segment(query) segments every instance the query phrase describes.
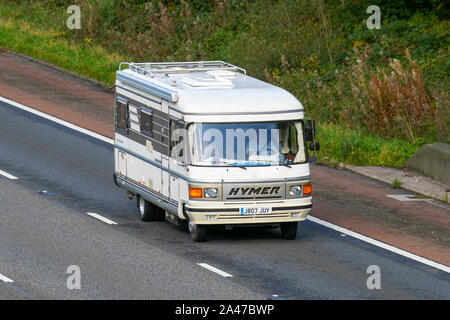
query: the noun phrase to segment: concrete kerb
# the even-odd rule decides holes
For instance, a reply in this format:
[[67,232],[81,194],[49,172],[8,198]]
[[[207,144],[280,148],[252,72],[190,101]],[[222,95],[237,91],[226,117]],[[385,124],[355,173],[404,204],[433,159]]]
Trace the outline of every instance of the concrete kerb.
[[431,144],[427,144],[423,146],[410,158],[406,162],[408,169],[412,171],[417,172],[440,182],[450,187],[450,145],[443,143],[433,143]]

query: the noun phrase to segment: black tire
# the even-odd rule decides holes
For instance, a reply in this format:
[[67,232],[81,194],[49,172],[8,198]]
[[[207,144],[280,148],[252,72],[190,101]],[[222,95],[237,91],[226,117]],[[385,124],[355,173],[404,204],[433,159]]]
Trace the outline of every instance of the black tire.
[[298,223],[296,222],[289,222],[285,223],[282,223],[280,227],[281,227],[281,234],[283,239],[289,240],[293,240],[296,238],[297,232]]
[[137,205],[140,219],[143,221],[159,221],[164,220],[164,216],[165,214],[164,210],[149,202],[140,196],[139,195],[135,198],[137,198]]
[[205,226],[199,225],[189,221],[188,225],[189,227],[189,232],[191,233],[191,237],[194,242],[203,242],[207,240],[207,231]]
[[164,221],[165,219],[165,210],[155,205],[155,221]]

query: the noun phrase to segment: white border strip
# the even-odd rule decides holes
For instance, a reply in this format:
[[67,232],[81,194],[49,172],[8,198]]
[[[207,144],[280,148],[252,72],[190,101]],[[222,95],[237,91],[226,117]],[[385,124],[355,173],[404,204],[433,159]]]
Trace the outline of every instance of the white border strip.
[[385,243],[368,237],[355,232],[333,224],[312,216],[308,216],[307,219],[311,221],[336,231],[350,236],[363,241],[408,258],[412,259],[416,261],[432,267],[436,268],[445,272],[450,273],[450,267],[443,265],[433,261],[411,253],[393,246],[389,245]]
[[88,215],[104,222],[111,225],[117,225],[117,223],[102,216],[96,213],[87,212]]
[[4,282],[5,283],[12,283],[15,282],[11,279],[5,276],[0,273],[0,281]]
[[415,195],[403,194],[401,195],[386,195],[387,197],[400,201],[424,201],[429,202],[434,200],[432,199],[428,199],[420,198],[418,199],[414,198],[410,198],[414,196]]
[[200,266],[211,271],[220,275],[224,277],[233,277],[232,275],[221,270],[210,265],[206,263],[196,263]]
[[1,175],[9,179],[13,180],[17,180],[18,178],[4,171],[0,170],[0,175]]
[[419,199],[411,198],[409,198],[415,195],[386,195],[387,197],[398,200],[399,201],[423,201],[428,203],[434,205],[438,206],[447,210],[450,210],[450,207],[443,204],[433,199],[427,199],[429,198],[423,199],[424,198]]
[[0,96],[0,101],[8,104],[12,106],[31,113],[38,116],[59,124],[71,129],[82,133],[110,144],[114,144],[114,140],[97,133],[91,131],[83,128],[71,123],[60,119],[43,112],[37,110],[19,103]]
[[[407,257],[416,261],[438,269],[448,273],[450,273],[450,267],[443,265],[406,251],[387,244],[352,231],[344,228],[308,215],[307,219],[326,227],[350,236],[392,252]],[[82,133],[110,144],[114,144],[114,140],[80,127],[68,122],[16,102],[0,96],[0,100],[8,104],[36,115],[57,123]],[[231,277],[233,276],[207,264],[204,263],[198,264],[203,267],[219,274],[225,277]],[[109,224],[118,224],[97,214],[93,213],[88,213],[88,214]]]

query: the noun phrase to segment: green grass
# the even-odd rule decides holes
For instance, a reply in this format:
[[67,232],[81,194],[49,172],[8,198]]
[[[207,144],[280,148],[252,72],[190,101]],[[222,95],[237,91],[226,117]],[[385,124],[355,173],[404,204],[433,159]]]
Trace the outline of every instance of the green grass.
[[342,162],[353,165],[368,165],[372,166],[383,165],[394,167],[403,167],[406,160],[421,147],[412,144],[407,141],[397,139],[387,140],[380,137],[375,137],[363,132],[347,128],[343,126],[329,123],[322,123],[317,129],[317,139],[321,145],[317,155],[318,162],[335,166]]
[[[178,1],[157,1],[81,0],[77,1],[81,8],[81,30],[68,30],[66,26],[66,8],[73,2],[64,0],[21,1],[3,0],[0,4],[0,46],[15,52],[25,54],[102,82],[107,86],[113,85],[118,64],[123,61],[175,61],[220,59],[246,68],[249,74],[282,87],[293,93],[303,104],[308,115],[318,120],[317,137],[322,147],[317,155],[320,162],[333,165],[340,162],[357,165],[384,165],[403,168],[406,160],[425,143],[440,141],[449,143],[450,110],[448,89],[450,85],[450,22],[444,1],[406,0],[391,1],[385,0],[307,0],[261,1],[228,0],[224,2],[192,0]],[[431,100],[431,107],[440,109],[436,116],[425,115],[420,127],[414,127],[414,139],[408,140],[405,131],[379,130],[377,120],[369,121],[362,110],[368,110],[367,94],[359,100],[355,97],[351,83],[355,80],[358,56],[353,53],[354,48],[364,57],[366,79],[359,83],[363,88],[371,72],[385,71],[390,73],[389,62],[398,58],[409,72],[405,53],[407,48],[423,74],[423,79]],[[382,29],[369,31],[364,23],[367,18],[366,9],[371,4],[378,4],[382,9]],[[381,116],[393,117],[388,111]]]
[[[47,11],[39,11],[29,14],[29,8],[23,4],[13,4],[9,2],[0,3],[0,46],[7,48],[16,53],[22,53],[47,62],[54,64],[63,68],[106,83],[108,86],[113,84],[115,80],[115,71],[118,65],[124,58],[117,54],[108,52],[101,46],[83,42],[82,43],[71,40],[68,35],[71,31],[54,23],[39,19],[48,15]],[[61,21],[60,25],[64,25]]]
[[394,179],[394,181],[392,183],[392,188],[396,189],[401,187],[402,184],[404,184],[400,181],[396,179]]

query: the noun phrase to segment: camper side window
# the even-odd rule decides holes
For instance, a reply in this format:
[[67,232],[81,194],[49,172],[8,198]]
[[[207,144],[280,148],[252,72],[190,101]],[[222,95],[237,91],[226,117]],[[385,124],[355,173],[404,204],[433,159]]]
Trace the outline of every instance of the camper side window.
[[117,128],[126,130],[127,128],[127,103],[123,102],[124,101],[117,100]]
[[171,138],[170,149],[171,158],[176,159],[177,161],[185,163],[184,150],[185,145],[184,136],[185,134],[184,121],[171,119],[170,122]]
[[141,109],[141,132],[146,135],[150,137],[152,136],[152,115],[151,111],[147,110]]

